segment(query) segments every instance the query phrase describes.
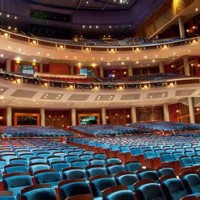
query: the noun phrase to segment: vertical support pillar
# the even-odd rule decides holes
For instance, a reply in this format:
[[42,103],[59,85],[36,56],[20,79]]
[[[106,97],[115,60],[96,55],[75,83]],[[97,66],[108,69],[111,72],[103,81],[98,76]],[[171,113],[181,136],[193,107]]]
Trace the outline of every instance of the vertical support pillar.
[[70,67],[70,74],[73,75],[74,75],[74,66],[72,64]]
[[6,117],[6,125],[8,126],[12,126],[12,107],[8,106],[7,108]]
[[8,59],[6,61],[6,70],[7,72],[11,72],[11,61],[12,60]]
[[133,70],[132,65],[129,65],[128,68],[128,76],[133,76]]
[[136,111],[136,107],[134,106],[132,106],[131,109],[131,111],[132,123],[136,123],[137,121]]
[[77,125],[76,120],[76,110],[77,109],[73,108],[71,110],[71,116],[72,126],[76,126]]
[[42,73],[43,73],[43,63],[40,63],[39,66],[39,72]]
[[164,73],[164,66],[162,62],[160,62],[159,65],[159,73]]
[[41,126],[45,126],[45,108],[40,108],[40,112],[41,122]]
[[189,109],[190,123],[195,123],[194,110],[193,102],[193,98],[192,97],[188,97]]
[[101,108],[101,113],[102,123],[103,125],[107,124],[106,115],[106,109],[105,108]]
[[169,113],[168,104],[164,104],[163,107],[164,117],[164,121],[168,122],[169,120],[170,122]]
[[99,67],[100,73],[100,77],[103,78],[104,77],[104,73],[103,68],[102,66]]
[[188,56],[184,56],[183,58],[184,68],[184,72],[186,76],[190,76],[190,68],[188,60]]
[[185,38],[185,30],[184,26],[183,17],[180,16],[178,19],[179,32],[180,38]]

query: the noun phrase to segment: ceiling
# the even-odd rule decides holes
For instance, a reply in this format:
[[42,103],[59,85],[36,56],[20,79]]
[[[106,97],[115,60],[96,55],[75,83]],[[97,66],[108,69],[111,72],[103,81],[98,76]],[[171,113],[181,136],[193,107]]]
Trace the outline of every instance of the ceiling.
[[50,7],[66,9],[77,9],[82,10],[80,9],[89,10],[126,10],[131,9],[137,2],[138,4],[138,0],[25,0],[26,2],[34,4],[43,5]]
[[[112,38],[124,38],[133,36],[135,28],[146,19],[166,1],[164,0],[15,0],[17,4],[13,4],[13,0],[2,1],[0,5],[0,11],[2,14],[0,17],[0,25],[4,27],[15,27],[19,31],[37,36],[43,37],[63,39],[72,39],[75,35],[82,36],[89,39],[92,38],[101,39],[104,35],[109,36],[110,34]],[[7,18],[7,14],[11,14],[9,18]],[[16,21],[11,19],[17,17]]]

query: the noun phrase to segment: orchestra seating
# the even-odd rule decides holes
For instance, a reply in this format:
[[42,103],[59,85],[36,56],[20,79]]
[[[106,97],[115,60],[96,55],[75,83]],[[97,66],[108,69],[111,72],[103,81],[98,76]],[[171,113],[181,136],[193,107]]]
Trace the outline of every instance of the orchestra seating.
[[[0,188],[2,191],[2,198],[0,192],[0,199],[33,199],[40,195],[46,196],[50,199],[62,200],[66,199],[75,198],[82,194],[90,199],[106,199],[110,200],[124,198],[136,200],[157,198],[165,200],[168,199],[177,199],[187,197],[198,199],[200,194],[199,192],[200,184],[200,146],[198,133],[181,135],[177,134],[167,135],[157,135],[149,133],[139,133],[129,134],[132,125],[127,127],[128,134],[113,137],[113,135],[97,137],[70,137],[63,143],[55,138],[60,134],[51,134],[51,137],[46,137],[46,132],[39,126],[40,138],[19,137],[21,138],[12,137],[8,131],[9,137],[0,141],[0,161],[1,177]],[[27,126],[27,130],[22,128],[22,132],[36,130]],[[173,183],[177,185],[175,193],[171,191]],[[137,128],[133,127],[135,129],[140,129],[137,123]],[[9,130],[15,130],[11,126]],[[191,131],[191,127],[188,127],[188,131]],[[96,130],[99,127],[93,126]]]

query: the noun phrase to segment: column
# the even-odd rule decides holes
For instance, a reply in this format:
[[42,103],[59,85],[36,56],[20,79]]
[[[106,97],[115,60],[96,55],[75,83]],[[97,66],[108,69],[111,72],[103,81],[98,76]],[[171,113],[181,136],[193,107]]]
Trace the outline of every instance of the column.
[[107,124],[106,115],[106,109],[105,108],[101,108],[101,113],[102,125],[103,125]]
[[39,72],[42,73],[43,73],[43,63],[40,63],[39,66]]
[[190,68],[188,60],[188,56],[184,56],[183,58],[184,68],[184,72],[186,76],[190,76]]
[[12,126],[12,107],[8,106],[7,108],[6,117],[6,125],[8,126]]
[[71,110],[71,116],[72,126],[76,126],[76,110],[77,109],[73,108]]
[[7,59],[6,62],[6,70],[7,72],[11,72],[11,60]]
[[45,126],[45,108],[40,108],[40,112],[41,122],[41,126]]
[[100,77],[103,78],[104,76],[103,67],[101,66],[99,66],[100,73]]
[[128,76],[132,76],[133,74],[133,72],[132,65],[129,65],[128,68]]
[[193,98],[192,97],[188,97],[189,109],[190,123],[195,123],[194,110],[193,102]]
[[164,73],[164,66],[162,62],[160,62],[159,65],[159,73]]
[[136,107],[134,106],[132,106],[131,109],[131,111],[132,123],[136,123],[137,121],[136,111]]
[[170,121],[169,114],[168,104],[164,104],[163,106],[164,118],[165,123],[166,122]]
[[179,17],[178,20],[179,30],[180,38],[185,38],[185,30],[184,26],[183,17]]
[[70,74],[73,75],[74,75],[74,66],[72,66],[74,65],[70,66]]

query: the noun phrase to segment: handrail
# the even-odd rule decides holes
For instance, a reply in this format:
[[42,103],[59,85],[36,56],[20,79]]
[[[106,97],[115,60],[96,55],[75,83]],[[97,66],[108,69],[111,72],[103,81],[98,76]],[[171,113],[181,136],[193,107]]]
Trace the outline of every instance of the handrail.
[[13,39],[22,40],[29,43],[29,44],[36,45],[41,45],[55,47],[62,50],[67,49],[71,49],[87,51],[101,51],[103,50],[111,52],[114,51],[114,52],[118,50],[123,51],[129,51],[145,49],[146,50],[154,48],[164,48],[168,46],[177,46],[199,41],[197,40],[200,38],[198,37],[174,40],[165,42],[146,43],[142,44],[130,45],[122,45],[124,46],[116,45],[109,45],[111,46],[105,45],[100,46],[96,45],[84,44],[85,45],[73,44],[63,43],[63,41],[55,41],[46,40],[35,37],[31,37],[17,33],[5,30],[1,28],[0,31],[0,36],[1,34],[3,38],[9,38]]

